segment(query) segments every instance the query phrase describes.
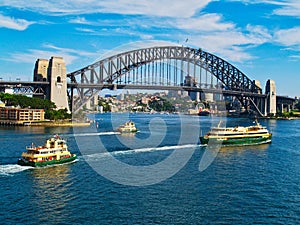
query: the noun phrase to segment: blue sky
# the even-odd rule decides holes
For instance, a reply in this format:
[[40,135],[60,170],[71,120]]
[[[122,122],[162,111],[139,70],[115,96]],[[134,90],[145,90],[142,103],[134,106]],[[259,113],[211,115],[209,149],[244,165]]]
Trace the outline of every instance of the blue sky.
[[268,79],[275,79],[278,95],[300,96],[300,0],[294,0],[141,0],[137,1],[127,0],[33,0],[29,1],[11,0],[0,0],[0,77],[4,80],[14,80],[18,78],[25,80],[32,80],[34,64],[37,58],[43,58],[48,59],[52,56],[63,56],[67,64],[67,71],[72,72],[96,61],[101,58],[110,50],[121,50],[123,46],[133,42],[139,47],[143,47],[143,43],[164,42],[199,48],[219,56],[237,67],[252,79],[260,80],[263,87]]

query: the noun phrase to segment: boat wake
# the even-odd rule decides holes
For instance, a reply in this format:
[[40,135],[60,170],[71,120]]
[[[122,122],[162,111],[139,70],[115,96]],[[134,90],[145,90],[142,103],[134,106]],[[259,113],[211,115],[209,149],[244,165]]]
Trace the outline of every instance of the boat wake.
[[22,166],[15,164],[0,165],[0,177],[3,176],[12,176],[14,174],[31,169],[41,169],[51,167],[53,167],[65,165],[72,164],[79,161],[80,160],[76,159],[74,161],[63,163],[65,164],[59,164],[49,165],[42,167],[36,167],[26,166]]
[[14,174],[17,173],[21,172],[25,170],[33,169],[35,167],[26,166],[22,166],[15,164],[8,164],[6,165],[0,165],[0,176],[9,176]]
[[146,148],[134,149],[126,150],[116,151],[101,153],[97,153],[81,156],[83,157],[87,160],[99,157],[115,156],[122,155],[130,154],[145,153],[160,151],[165,151],[183,149],[188,149],[195,148],[203,146],[204,145],[191,144],[188,144],[184,145],[177,145],[171,146],[153,147]]
[[[120,132],[99,132],[95,133],[75,133],[69,136],[79,137],[90,136],[100,136],[113,135],[120,134]],[[63,135],[66,136],[68,135]]]
[[130,154],[139,153],[149,152],[158,151],[177,150],[175,149],[184,149],[188,148],[188,149],[197,147],[200,145],[195,145],[189,144],[187,145],[165,146],[161,147],[149,148],[133,149],[131,150],[119,151],[111,152],[112,156],[113,155]]

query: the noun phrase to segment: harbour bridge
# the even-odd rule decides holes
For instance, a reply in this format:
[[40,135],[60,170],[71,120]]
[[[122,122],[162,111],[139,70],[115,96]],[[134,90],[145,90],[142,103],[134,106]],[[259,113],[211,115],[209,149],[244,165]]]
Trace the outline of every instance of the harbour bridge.
[[[66,76],[67,93],[69,105],[73,113],[76,112],[89,102],[96,98],[101,90],[108,88],[113,90],[122,89],[163,90],[168,90],[187,91],[190,93],[213,93],[217,95],[229,96],[233,96],[238,99],[242,106],[255,112],[261,116],[271,112],[272,108],[276,107],[276,99],[274,105],[272,99],[276,98],[276,92],[271,86],[265,94],[263,92],[258,81],[252,80],[232,64],[217,56],[208,52],[198,49],[181,46],[158,46],[132,50],[116,54],[98,61],[74,72],[59,75],[59,79],[53,79],[58,83],[64,80],[61,76]],[[15,84],[14,90],[25,93],[31,92],[37,95],[44,95],[51,82],[51,78],[38,81],[30,82],[0,82],[0,92],[4,87],[3,85]],[[282,99],[281,104],[290,104],[291,99],[286,97]]]

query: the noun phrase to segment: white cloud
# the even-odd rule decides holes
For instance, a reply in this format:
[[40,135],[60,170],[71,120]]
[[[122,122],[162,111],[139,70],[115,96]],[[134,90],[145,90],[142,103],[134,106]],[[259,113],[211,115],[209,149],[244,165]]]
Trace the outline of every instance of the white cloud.
[[[189,44],[205,48],[230,60],[238,62],[251,59],[253,57],[247,52],[249,48],[254,47],[267,42],[272,42],[272,36],[264,26],[248,25],[244,28],[239,28],[234,22],[228,21],[220,14],[199,14],[208,4],[217,0],[150,0],[141,0],[137,1],[127,0],[67,0],[63,1],[55,0],[34,0],[27,2],[16,0],[3,0],[0,5],[15,7],[53,15],[60,14],[66,14],[75,15],[68,22],[83,25],[74,29],[79,32],[90,35],[96,35],[103,36],[107,35],[135,37],[143,40],[154,39],[184,40],[189,37]],[[294,7],[299,6],[298,0],[227,0],[230,1],[238,1],[250,4],[272,4],[278,7],[276,14],[281,9],[286,9],[290,6]],[[140,15],[138,16],[113,19],[90,21],[80,14],[89,14],[90,13],[114,13],[126,15]],[[84,52],[80,53],[73,52],[69,49],[56,49],[52,48],[50,52],[57,51],[61,55],[66,54],[66,58],[70,54],[70,62],[80,54],[85,54]],[[287,46],[286,42],[296,42],[295,38],[289,37],[277,31],[277,41]],[[85,27],[84,25],[90,25],[94,28]]]
[[38,58],[47,59],[51,58],[53,56],[60,56],[64,58],[66,65],[74,63],[74,61],[80,59],[80,57],[87,57],[91,59],[91,62],[94,58],[99,57],[99,52],[92,52],[82,51],[77,49],[61,48],[51,44],[44,44],[41,48],[43,49],[30,49],[25,52],[20,53],[11,53],[9,58],[5,60],[8,60],[14,62],[20,62],[31,63],[35,62]]
[[243,33],[237,29],[234,29],[226,31],[211,32],[206,34],[202,34],[189,38],[189,43],[207,49],[207,51],[214,53],[226,60],[236,62],[241,62],[253,59],[253,56],[246,51],[249,49],[270,41],[272,37],[267,30],[267,29],[261,26],[254,26],[248,25],[247,28],[248,31]]
[[251,59],[252,57],[250,54],[246,53],[244,48],[238,46],[241,45],[249,44],[250,41],[244,36],[242,34],[235,32],[216,32],[218,33],[204,35],[200,35],[189,39],[189,43],[193,45],[198,46],[209,52],[213,53],[229,61],[240,62]]
[[273,38],[268,29],[264,27],[259,25],[255,26],[251,25],[248,24],[246,28],[247,29],[249,33],[248,36],[252,43],[258,45],[258,44],[262,44],[269,41]]
[[[159,17],[150,17],[142,16],[137,19],[136,18],[132,19],[128,17],[122,20],[117,19],[115,20],[104,20],[98,21],[93,23],[94,26],[109,27],[110,31],[112,31],[124,34],[133,34],[140,33],[135,30],[142,30],[144,34],[140,35],[145,37],[149,36],[153,37],[153,29],[175,29],[194,33],[205,32],[210,32],[230,30],[235,29],[235,24],[228,22],[222,22],[222,16],[218,14],[206,14],[197,17],[187,18],[166,18],[162,19]],[[116,29],[111,29],[116,26]],[[96,28],[94,31],[96,32]]]
[[[266,28],[262,26],[247,25],[244,31],[236,27],[236,24],[229,22],[223,22],[223,17],[218,14],[205,14],[198,17],[186,18],[164,18],[163,20],[146,17],[141,17],[141,19],[136,19],[131,20],[127,18],[125,23],[127,27],[123,27],[124,21],[119,20],[113,21],[98,21],[99,24],[114,24],[115,28],[108,25],[109,30],[97,30],[95,25],[95,31],[90,33],[88,28],[87,32],[93,35],[106,36],[104,35],[125,36],[138,37],[143,40],[169,39],[182,44],[184,40],[189,39],[188,43],[183,43],[190,45],[204,48],[229,60],[237,62],[248,60],[254,58],[246,51],[251,47],[255,47],[271,40],[272,36]],[[166,32],[161,32],[162,28]],[[84,29],[78,29],[84,32]],[[159,32],[152,32],[156,30]]]
[[273,14],[278,15],[285,16],[289,16],[300,17],[300,1],[298,0],[231,0],[229,1],[242,2],[248,4],[267,4],[277,6],[279,7],[273,11]]
[[293,50],[297,50],[300,51],[300,38],[299,40],[300,34],[300,27],[294,27],[294,28],[278,30],[279,31],[275,32],[275,41],[288,47],[292,47],[296,48]]
[[48,59],[52,56],[62,56],[67,64],[70,63],[72,63],[77,57],[67,54],[59,52],[42,50],[33,49],[29,49],[26,53],[12,53],[9,59],[6,59],[13,62],[18,62],[29,63],[33,64],[38,58],[47,59]]
[[298,0],[260,0],[262,1],[257,0],[255,1],[250,2],[253,3],[262,3],[274,5],[278,6],[279,7],[272,12],[276,15],[287,16],[300,17],[300,1]]
[[241,2],[249,4],[258,4],[262,3],[269,4],[277,5],[281,5],[287,0],[229,0],[227,1],[236,2]]
[[93,29],[83,28],[75,28],[77,31],[85,33],[95,34],[96,33]]
[[209,31],[226,30],[234,28],[234,24],[230,23],[226,23],[221,21],[222,19],[221,15],[217,14],[207,14],[194,18],[196,17],[191,18],[177,19],[173,24],[173,26],[175,26],[179,29],[191,30],[196,31]]
[[77,49],[64,48],[58,47],[54,45],[50,44],[44,44],[43,47],[46,48],[51,49],[59,54],[65,54],[70,55],[68,54],[78,57],[94,57],[99,55],[99,52],[95,51],[92,52],[84,51]]
[[23,8],[34,11],[49,14],[74,14],[72,15],[95,13],[113,13],[131,15],[145,15],[160,16],[185,18],[193,16],[197,12],[205,7],[214,0],[200,0],[202,1],[188,0],[183,1],[181,0],[140,0],[138,1],[126,0],[67,0],[63,1],[59,0],[47,0],[49,1],[39,0],[24,1],[14,0],[3,0],[0,4],[0,6],[8,6],[18,8]]
[[281,15],[291,16],[300,17],[300,1],[298,0],[289,0],[285,2],[284,3],[281,8],[274,10],[274,14]]
[[94,23],[91,22],[86,20],[85,17],[77,17],[72,19],[71,20],[70,18],[69,23],[82,24],[90,25]]
[[289,55],[289,62],[297,62],[297,64],[300,60],[300,54],[296,55]]
[[34,23],[23,19],[16,19],[11,17],[5,16],[0,14],[0,27],[4,27],[5,28],[17,30],[21,31],[27,29],[28,27],[29,26]]

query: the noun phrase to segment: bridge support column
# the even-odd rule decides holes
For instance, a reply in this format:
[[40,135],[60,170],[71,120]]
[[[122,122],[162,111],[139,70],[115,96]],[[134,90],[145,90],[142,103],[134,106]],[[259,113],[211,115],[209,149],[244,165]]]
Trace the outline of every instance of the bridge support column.
[[283,113],[284,111],[284,105],[282,104],[280,104],[280,110],[279,108],[280,113]]
[[92,98],[88,101],[87,101],[86,105],[85,105],[87,109],[95,111],[99,110],[98,109],[98,96],[96,96]]
[[273,80],[268,80],[266,84],[265,92],[267,96],[267,114],[276,114],[276,90],[275,81]]
[[48,74],[48,79],[50,83],[50,90],[47,96],[49,100],[55,103],[57,108],[60,109],[64,109],[66,108],[70,113],[67,94],[67,85],[66,66],[64,60],[62,57],[52,57],[49,61]]

